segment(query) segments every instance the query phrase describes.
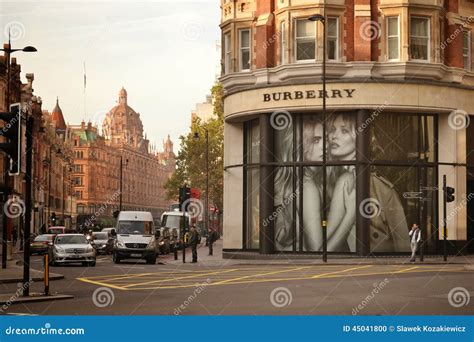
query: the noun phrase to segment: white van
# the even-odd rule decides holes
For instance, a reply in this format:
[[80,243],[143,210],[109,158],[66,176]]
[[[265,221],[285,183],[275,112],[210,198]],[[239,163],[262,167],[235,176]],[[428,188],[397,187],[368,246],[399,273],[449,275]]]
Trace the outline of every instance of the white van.
[[[178,239],[180,239],[181,229],[183,227],[184,223],[183,212],[179,211],[167,211],[162,214],[161,219],[161,228],[169,228],[171,232],[174,228],[176,230],[178,235]],[[188,220],[188,223],[187,228],[189,229],[191,225],[191,221],[190,217],[188,213],[185,214]]]
[[157,255],[155,233],[152,214],[150,212],[136,211],[121,211],[118,216],[116,228],[116,237],[113,250],[113,259],[114,263],[120,263],[121,260],[126,259],[144,259],[149,264],[155,264]]

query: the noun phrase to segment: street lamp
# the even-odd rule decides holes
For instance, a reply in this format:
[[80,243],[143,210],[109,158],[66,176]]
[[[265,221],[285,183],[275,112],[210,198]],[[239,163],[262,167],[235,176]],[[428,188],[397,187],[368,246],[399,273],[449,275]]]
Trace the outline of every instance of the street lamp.
[[325,1],[323,4],[323,14],[315,14],[309,17],[308,20],[314,22],[321,22],[323,26],[323,48],[322,71],[322,84],[323,90],[322,104],[323,126],[323,193],[323,197],[322,201],[323,206],[322,217],[323,241],[323,247],[322,245],[323,252],[323,262],[327,262],[327,232],[326,203],[326,172],[326,130],[326,126],[327,122],[326,117],[326,29],[325,22],[326,24],[325,13]]
[[[124,164],[123,157],[122,155],[120,158],[120,179],[119,184],[120,188],[119,195],[119,211],[122,211],[122,199],[123,181],[123,168]],[[128,159],[125,159],[125,166],[128,165]]]
[[[206,170],[206,193],[205,214],[205,227],[207,233],[209,229],[209,138],[208,129],[209,128],[205,127],[206,150],[205,154]],[[194,135],[194,140],[199,142],[200,138],[199,132],[195,132]]]

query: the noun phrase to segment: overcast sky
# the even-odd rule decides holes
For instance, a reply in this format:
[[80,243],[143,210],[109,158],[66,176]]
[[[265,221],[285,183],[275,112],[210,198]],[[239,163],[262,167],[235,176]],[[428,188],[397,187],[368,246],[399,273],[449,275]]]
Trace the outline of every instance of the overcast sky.
[[[96,122],[101,122],[106,112],[116,105],[119,91],[123,85],[128,93],[128,104],[140,114],[150,142],[156,142],[160,150],[162,141],[169,133],[175,143],[175,152],[178,147],[178,136],[188,131],[190,123],[190,114],[197,102],[203,102],[214,82],[218,68],[219,58],[216,46],[220,38],[219,27],[219,0],[168,1],[94,0],[71,1],[67,0],[46,1],[0,0],[0,22],[3,41],[7,40],[6,28],[10,26],[13,48],[35,45],[39,53],[18,53],[14,54],[22,66],[22,76],[25,83],[25,73],[35,73],[34,91],[43,101],[43,108],[52,111],[57,95],[66,121],[70,124],[79,124],[83,118]],[[86,97],[86,114],[84,110],[84,61],[87,76]]]

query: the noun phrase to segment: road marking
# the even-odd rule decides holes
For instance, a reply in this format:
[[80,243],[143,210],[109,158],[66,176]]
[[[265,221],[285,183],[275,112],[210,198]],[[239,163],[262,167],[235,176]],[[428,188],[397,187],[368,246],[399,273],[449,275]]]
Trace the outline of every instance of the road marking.
[[334,274],[345,273],[349,271],[366,268],[373,266],[371,265],[366,265],[362,266],[354,267],[338,271],[330,272],[317,275],[311,277],[312,279],[321,278],[325,277],[325,276]]
[[411,267],[399,270],[400,271],[392,272],[395,273],[402,273],[412,270],[420,268],[417,266],[413,266],[415,267]]
[[270,272],[262,273],[258,273],[254,275],[249,275],[241,277],[235,278],[230,279],[222,281],[216,283],[212,283],[212,285],[218,285],[233,281],[241,280],[244,279],[254,277],[264,276],[267,275],[280,273],[294,271],[311,267],[309,266],[305,267],[300,267],[292,269],[286,270],[281,270]]
[[232,272],[238,270],[236,269],[229,269],[231,270],[226,270],[222,271],[212,272],[201,274],[185,276],[181,277],[177,277],[165,279],[156,280],[143,283],[137,283],[124,286],[124,288],[127,288],[139,285],[148,285],[154,283],[158,283],[174,281],[199,277],[207,275],[226,273]]

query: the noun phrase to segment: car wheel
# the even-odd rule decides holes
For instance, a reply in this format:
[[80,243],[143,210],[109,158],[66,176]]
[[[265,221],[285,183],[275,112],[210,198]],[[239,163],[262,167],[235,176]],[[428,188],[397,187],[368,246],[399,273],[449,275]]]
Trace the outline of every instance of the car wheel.
[[90,263],[89,266],[94,267],[96,266],[96,261],[94,261]]
[[82,262],[82,266],[88,266],[88,263],[86,262]]
[[113,253],[113,261],[115,264],[119,264],[120,262],[120,258],[115,254],[117,253]]

